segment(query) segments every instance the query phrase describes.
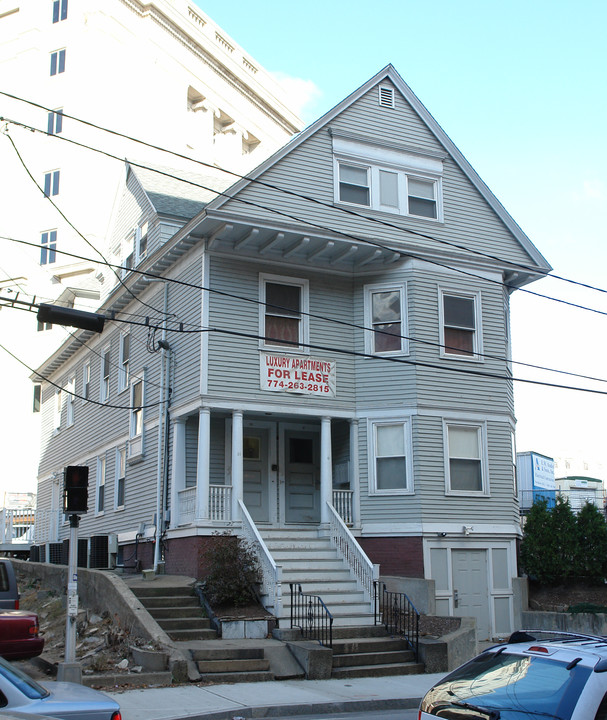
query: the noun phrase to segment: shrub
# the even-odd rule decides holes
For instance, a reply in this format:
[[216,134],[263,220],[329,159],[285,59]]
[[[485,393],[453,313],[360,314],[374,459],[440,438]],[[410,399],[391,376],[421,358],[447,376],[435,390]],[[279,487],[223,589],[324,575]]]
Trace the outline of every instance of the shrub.
[[578,575],[595,584],[602,583],[607,576],[607,526],[600,510],[593,503],[586,503],[577,516],[577,540],[578,554],[576,566]]
[[256,596],[252,587],[261,581],[261,571],[258,560],[253,547],[242,538],[234,535],[228,531],[221,533],[214,533],[215,540],[210,547],[203,554],[209,570],[203,581],[203,590],[208,601],[212,606],[219,607],[227,605],[242,606],[256,601]]

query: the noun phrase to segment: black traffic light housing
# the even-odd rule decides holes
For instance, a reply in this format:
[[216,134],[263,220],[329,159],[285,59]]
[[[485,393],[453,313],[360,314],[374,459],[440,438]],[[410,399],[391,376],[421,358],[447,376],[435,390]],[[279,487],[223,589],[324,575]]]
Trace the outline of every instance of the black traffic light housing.
[[66,466],[64,473],[64,485],[63,510],[65,514],[83,514],[87,513],[88,499],[88,480],[89,470],[88,466]]

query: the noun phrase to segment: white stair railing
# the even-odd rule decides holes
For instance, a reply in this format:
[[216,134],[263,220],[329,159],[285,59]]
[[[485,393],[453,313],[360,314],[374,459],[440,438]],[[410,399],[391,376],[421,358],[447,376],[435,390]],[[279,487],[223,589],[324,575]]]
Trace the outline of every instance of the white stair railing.
[[245,540],[252,545],[259,559],[262,575],[262,595],[268,598],[269,602],[273,607],[273,613],[278,620],[282,615],[282,568],[276,564],[260,534],[243,501],[238,499],[242,521],[242,532]]
[[361,584],[367,596],[373,611],[375,606],[374,595],[374,582],[379,579],[379,565],[373,564],[352,534],[332,504],[327,502],[329,510],[329,521],[331,542],[346,561]]

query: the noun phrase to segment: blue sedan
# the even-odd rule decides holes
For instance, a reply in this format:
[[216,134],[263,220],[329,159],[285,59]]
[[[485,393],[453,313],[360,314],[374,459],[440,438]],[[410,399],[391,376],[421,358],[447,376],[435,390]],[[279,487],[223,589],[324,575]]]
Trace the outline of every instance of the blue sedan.
[[102,693],[78,684],[65,682],[54,682],[43,685],[36,682],[18,668],[0,657],[0,720],[3,712],[12,712],[23,713],[29,716],[44,716],[66,720],[122,720],[119,705],[114,701]]

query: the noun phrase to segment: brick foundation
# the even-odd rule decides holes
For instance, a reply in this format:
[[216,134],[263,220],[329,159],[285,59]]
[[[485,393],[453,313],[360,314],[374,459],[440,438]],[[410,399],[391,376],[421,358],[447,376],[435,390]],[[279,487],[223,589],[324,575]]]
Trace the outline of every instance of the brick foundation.
[[383,576],[389,576],[419,578],[424,578],[423,549],[423,541],[421,537],[389,537],[385,538],[379,537],[367,538],[361,537],[356,539],[372,562],[380,565],[380,571]]

